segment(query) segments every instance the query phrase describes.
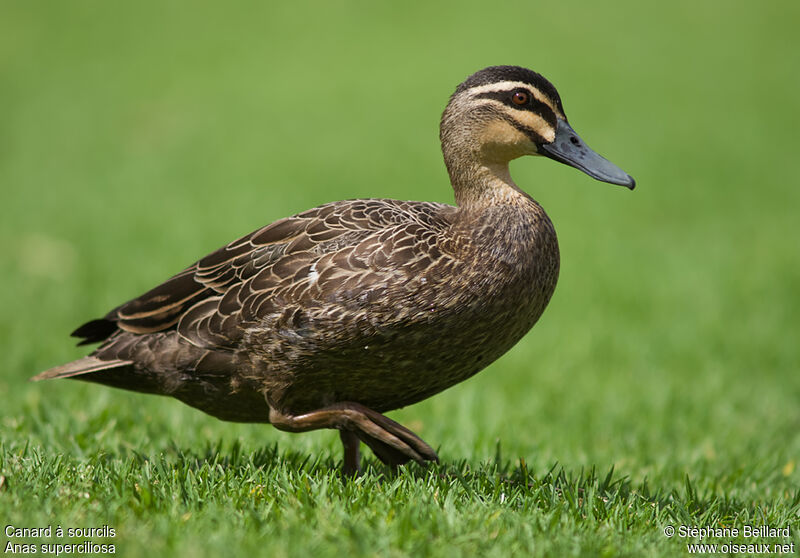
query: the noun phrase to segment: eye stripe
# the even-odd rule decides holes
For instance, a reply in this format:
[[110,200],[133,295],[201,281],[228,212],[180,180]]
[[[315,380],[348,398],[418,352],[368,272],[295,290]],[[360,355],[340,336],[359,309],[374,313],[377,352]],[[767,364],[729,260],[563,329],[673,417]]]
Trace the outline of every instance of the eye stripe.
[[528,111],[538,115],[554,128],[557,126],[557,116],[550,106],[538,99],[530,92],[531,97],[528,105],[516,105],[511,100],[511,96],[517,88],[515,90],[495,91],[489,91],[478,94],[474,98],[483,98],[495,100],[500,102],[504,105],[518,111]]
[[465,94],[469,95],[474,98],[479,98],[482,94],[492,92],[510,92],[516,89],[523,89],[531,92],[535,98],[548,106],[557,114],[563,116],[563,109],[560,99],[552,86],[548,83],[539,84],[546,87],[541,87],[531,82],[512,81],[506,80],[497,82],[487,83],[467,88],[461,90]]
[[543,100],[558,114],[563,116],[564,112],[560,97],[554,86],[545,78],[541,75],[528,69],[516,66],[493,66],[475,73],[457,87],[456,94],[463,93],[470,91],[474,93],[503,89],[508,90],[514,87],[532,87],[542,94]]

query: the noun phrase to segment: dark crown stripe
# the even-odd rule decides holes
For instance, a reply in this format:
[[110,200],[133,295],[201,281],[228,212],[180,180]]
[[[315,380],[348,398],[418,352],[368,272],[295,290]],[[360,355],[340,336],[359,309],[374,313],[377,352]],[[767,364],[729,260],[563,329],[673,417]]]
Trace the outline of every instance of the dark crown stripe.
[[554,111],[545,103],[537,99],[532,95],[527,105],[522,106],[514,104],[511,100],[511,93],[520,88],[512,88],[514,89],[503,91],[492,91],[479,94],[474,98],[486,98],[496,100],[513,109],[518,110],[526,110],[535,114],[541,117],[550,125],[554,128],[557,126],[557,117]]

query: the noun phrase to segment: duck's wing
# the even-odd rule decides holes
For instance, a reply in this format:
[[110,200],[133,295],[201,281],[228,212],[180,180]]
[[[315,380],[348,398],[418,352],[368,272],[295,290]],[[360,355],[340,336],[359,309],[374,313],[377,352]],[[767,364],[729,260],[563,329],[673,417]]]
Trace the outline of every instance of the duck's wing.
[[[319,285],[327,285],[332,294],[348,280],[347,271],[363,271],[371,264],[364,259],[369,251],[372,258],[385,258],[395,247],[399,250],[408,246],[416,228],[425,229],[441,225],[442,218],[454,208],[442,204],[374,199],[333,202],[275,222],[232,242],[202,259],[148,292],[115,308],[103,318],[85,323],[71,334],[82,339],[79,344],[102,342],[117,333],[148,334],[177,329],[181,336],[198,347],[222,350],[234,348],[243,333],[242,323],[251,323],[264,313],[281,305],[285,298],[297,300],[297,290],[316,283],[318,296],[325,297],[327,293],[319,292]],[[322,281],[309,281],[319,276]],[[279,289],[281,296],[274,296]]]

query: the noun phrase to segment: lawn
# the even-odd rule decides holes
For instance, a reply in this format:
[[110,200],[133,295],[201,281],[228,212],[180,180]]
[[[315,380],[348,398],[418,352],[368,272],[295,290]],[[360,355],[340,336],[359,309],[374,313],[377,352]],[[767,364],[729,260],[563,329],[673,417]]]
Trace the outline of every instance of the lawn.
[[[683,556],[700,537],[685,528],[730,529],[703,543],[800,545],[800,236],[798,232],[800,123],[800,4],[794,2],[532,2],[492,7],[488,2],[446,2],[417,8],[363,2],[233,3],[218,6],[186,2],[7,2],[0,5],[0,271],[0,395],[0,543],[5,551],[83,543],[74,556],[113,550],[116,556]],[[342,481],[339,436],[327,431],[292,436],[265,425],[225,424],[172,400],[67,381],[27,383],[34,373],[85,354],[67,335],[73,328],[149,288],[220,245],[264,224],[328,201],[365,196],[453,202],[438,143],[438,118],[455,86],[469,74],[491,64],[520,64],[541,72],[558,86],[570,122],[589,144],[637,178],[636,191],[600,183],[550,160],[526,158],[511,164],[515,181],[546,208],[559,234],[563,262],[558,290],[540,322],[511,352],[468,381],[422,403],[391,413],[438,449],[441,464],[388,471],[365,449],[367,472],[355,480]],[[789,528],[789,536],[745,537],[747,527]],[[104,528],[93,536],[57,536],[58,528]],[[52,527],[53,533],[14,537],[14,528]]]

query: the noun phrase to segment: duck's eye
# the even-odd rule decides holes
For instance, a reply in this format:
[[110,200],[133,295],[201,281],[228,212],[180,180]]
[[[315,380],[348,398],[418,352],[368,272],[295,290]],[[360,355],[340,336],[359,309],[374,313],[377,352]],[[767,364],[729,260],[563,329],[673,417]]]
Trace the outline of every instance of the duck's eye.
[[512,96],[512,102],[515,104],[520,106],[528,103],[529,97],[528,93],[521,91],[516,91]]

